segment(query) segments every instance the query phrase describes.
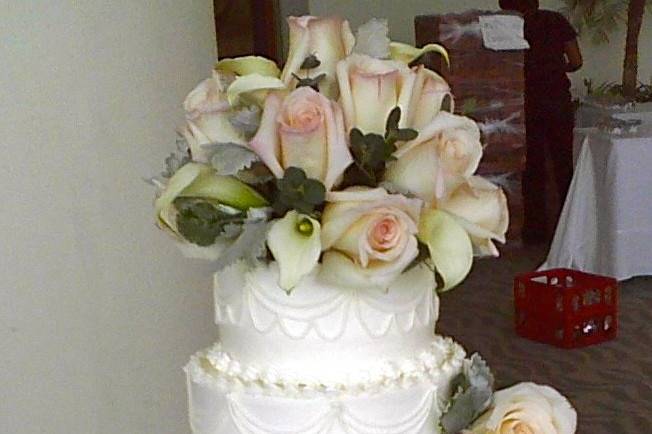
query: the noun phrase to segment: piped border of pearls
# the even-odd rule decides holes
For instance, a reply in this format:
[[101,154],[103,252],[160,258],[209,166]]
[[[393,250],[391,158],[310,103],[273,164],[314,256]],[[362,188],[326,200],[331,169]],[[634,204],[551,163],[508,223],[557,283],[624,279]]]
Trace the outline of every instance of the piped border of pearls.
[[436,336],[428,348],[416,356],[396,361],[385,361],[367,370],[362,367],[357,373],[349,375],[347,381],[340,382],[307,380],[292,376],[281,376],[271,367],[267,368],[244,365],[222,350],[219,342],[209,349],[199,352],[193,356],[184,369],[193,382],[218,389],[226,392],[245,391],[249,394],[301,398],[345,395],[350,396],[371,395],[399,388],[405,389],[418,384],[428,383],[437,384],[440,379],[450,377],[460,370],[466,355],[464,349],[450,338]]

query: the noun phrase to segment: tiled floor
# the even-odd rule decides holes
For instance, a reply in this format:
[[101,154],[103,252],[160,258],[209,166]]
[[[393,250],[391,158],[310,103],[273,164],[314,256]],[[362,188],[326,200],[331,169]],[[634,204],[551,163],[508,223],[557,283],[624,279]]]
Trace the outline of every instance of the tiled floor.
[[460,287],[441,296],[441,310],[438,333],[451,336],[467,348],[469,353],[480,352],[494,371],[499,389],[521,381],[531,381],[554,386],[571,400],[579,415],[578,434],[628,434],[652,432],[652,277],[639,277],[620,284],[620,322],[619,337],[614,341],[577,350],[565,350],[529,341],[516,335],[513,328],[512,280],[515,274],[535,269],[545,256],[545,249],[507,246],[500,259],[478,259],[470,276]]

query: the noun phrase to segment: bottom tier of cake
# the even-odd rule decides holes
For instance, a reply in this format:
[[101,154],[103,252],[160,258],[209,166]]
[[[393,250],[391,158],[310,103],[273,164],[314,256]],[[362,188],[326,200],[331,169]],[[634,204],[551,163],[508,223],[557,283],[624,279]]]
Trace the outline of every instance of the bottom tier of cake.
[[194,434],[439,434],[439,420],[450,396],[452,379],[462,370],[465,356],[464,350],[450,339],[437,337],[433,342],[431,350],[407,359],[385,364],[384,368],[370,372],[359,366],[359,374],[347,384],[302,382],[299,374],[293,378],[281,378],[275,375],[272,369],[241,365],[220,350],[219,344],[194,356],[186,368],[188,384],[190,425]]

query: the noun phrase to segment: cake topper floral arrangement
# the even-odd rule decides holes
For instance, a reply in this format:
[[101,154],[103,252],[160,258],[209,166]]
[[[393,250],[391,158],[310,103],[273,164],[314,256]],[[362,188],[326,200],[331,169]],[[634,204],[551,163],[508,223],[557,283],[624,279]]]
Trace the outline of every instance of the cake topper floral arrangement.
[[399,274],[421,262],[435,271],[439,290],[447,290],[460,283],[470,270],[474,255],[498,255],[494,241],[503,242],[509,219],[505,196],[499,187],[475,174],[483,152],[480,130],[473,120],[453,113],[454,106],[448,83],[437,73],[413,62],[427,51],[435,51],[449,61],[444,47],[432,44],[420,49],[389,40],[386,21],[375,19],[360,27],[354,37],[346,19],[309,17],[289,17],[290,43],[288,60],[281,71],[272,60],[254,56],[218,60],[211,77],[200,83],[183,102],[187,120],[177,144],[178,152],[169,156],[162,176],[152,180],[159,189],[155,205],[159,227],[173,236],[186,255],[215,261],[218,270],[242,259],[252,262],[275,260],[279,268],[279,286],[289,293],[305,275],[314,272],[340,285],[386,288]]
[[[445,291],[459,284],[470,271],[474,255],[499,255],[494,241],[504,242],[509,219],[505,195],[499,187],[476,173],[483,151],[480,129],[472,119],[455,114],[449,86],[440,75],[414,62],[427,51],[438,52],[448,62],[447,50],[433,43],[420,49],[389,40],[386,21],[374,19],[360,27],[354,37],[346,19],[307,17],[289,17],[290,43],[288,59],[282,70],[272,61],[255,55],[218,61],[212,75],[190,92],[184,103],[186,121],[177,143],[178,150],[166,159],[166,171],[150,181],[159,188],[155,204],[158,226],[172,236],[186,255],[214,261],[217,271],[236,262],[278,262],[278,286],[290,293],[305,275],[315,273],[341,287],[377,287],[386,290],[394,279],[415,265],[424,264],[435,273],[438,290]],[[494,379],[485,362],[477,355],[466,360],[462,372],[453,380],[451,400],[445,406],[438,431],[448,434],[538,433],[573,434],[577,415],[565,398],[550,387],[524,383],[493,393]]]

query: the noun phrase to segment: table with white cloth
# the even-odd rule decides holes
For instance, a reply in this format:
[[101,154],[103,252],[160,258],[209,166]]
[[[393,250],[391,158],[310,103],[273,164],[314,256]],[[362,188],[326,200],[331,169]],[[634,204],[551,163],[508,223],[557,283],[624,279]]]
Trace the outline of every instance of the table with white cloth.
[[617,135],[594,128],[583,128],[575,133],[575,140],[580,141],[580,151],[576,162],[574,175],[564,205],[547,259],[540,269],[561,268],[571,268],[613,277],[621,280],[640,275],[652,275],[652,124],[644,122],[635,134]]

